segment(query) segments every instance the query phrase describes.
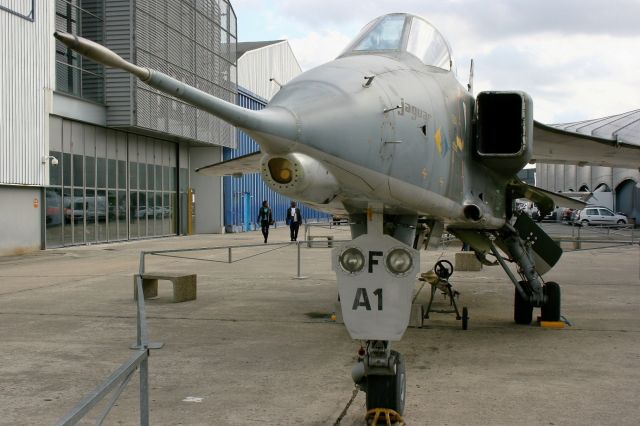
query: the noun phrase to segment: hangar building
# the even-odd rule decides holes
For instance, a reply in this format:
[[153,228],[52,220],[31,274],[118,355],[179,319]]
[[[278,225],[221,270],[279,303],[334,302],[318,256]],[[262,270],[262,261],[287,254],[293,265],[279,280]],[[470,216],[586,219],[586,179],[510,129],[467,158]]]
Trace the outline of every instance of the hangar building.
[[[640,224],[640,165],[635,169],[629,169],[594,166],[580,166],[560,164],[552,164],[538,163],[536,167],[536,183],[539,187],[555,192],[589,192],[610,193],[614,211],[624,213],[629,218],[634,220],[636,224]],[[640,145],[640,109],[621,114],[603,118],[573,123],[550,125],[557,128],[597,137],[636,145]]]
[[163,72],[231,102],[235,102],[237,94],[236,17],[229,0],[195,2],[186,0],[96,0],[10,1],[0,5],[0,211],[0,254],[17,254],[38,249],[183,234],[187,226],[187,189],[192,188],[195,194],[194,233],[223,232],[222,180],[197,175],[192,171],[200,166],[220,161],[224,148],[236,148],[237,140],[234,128],[209,114],[147,87],[123,71],[106,68],[82,57],[66,48],[51,36],[56,30],[74,33],[103,44],[127,59]]

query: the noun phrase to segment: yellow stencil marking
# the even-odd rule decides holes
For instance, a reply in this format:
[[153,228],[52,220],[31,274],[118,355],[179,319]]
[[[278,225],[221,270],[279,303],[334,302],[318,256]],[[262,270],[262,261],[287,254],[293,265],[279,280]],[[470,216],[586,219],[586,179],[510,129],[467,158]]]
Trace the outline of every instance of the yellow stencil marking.
[[441,132],[439,127],[438,129],[434,135],[434,136],[436,147],[440,155],[442,155],[442,147]]

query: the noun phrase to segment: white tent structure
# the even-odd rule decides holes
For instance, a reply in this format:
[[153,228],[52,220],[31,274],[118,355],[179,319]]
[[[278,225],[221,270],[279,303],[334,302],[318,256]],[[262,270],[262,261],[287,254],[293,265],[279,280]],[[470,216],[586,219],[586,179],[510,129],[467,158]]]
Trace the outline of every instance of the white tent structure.
[[280,87],[302,72],[301,68],[287,40],[276,40],[277,41],[242,42],[237,44],[238,78],[238,85],[268,101],[277,93]]

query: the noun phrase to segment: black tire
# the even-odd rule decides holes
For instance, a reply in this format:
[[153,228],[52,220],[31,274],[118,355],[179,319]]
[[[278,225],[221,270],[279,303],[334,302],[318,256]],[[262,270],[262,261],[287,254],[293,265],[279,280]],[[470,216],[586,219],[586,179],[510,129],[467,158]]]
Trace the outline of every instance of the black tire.
[[468,328],[468,322],[469,318],[468,313],[468,309],[467,307],[463,307],[462,314],[462,328],[463,330],[467,330]]
[[617,224],[622,225],[627,223],[622,219],[621,219],[617,221]]
[[406,377],[404,357],[395,351],[391,351],[396,357],[396,375],[371,375],[367,376],[367,384],[366,401],[367,411],[376,408],[386,408],[391,409],[402,415],[404,411],[406,391]]
[[544,321],[554,321],[552,322],[560,321],[561,313],[561,293],[560,286],[554,282],[547,282],[543,289],[544,294],[546,297],[546,301],[541,308],[541,320]]
[[587,220],[582,220],[580,224],[582,225],[580,226],[589,226],[589,221]]
[[[514,302],[514,320],[516,324],[528,325],[531,323],[533,314],[533,307],[528,300],[523,299],[516,287],[515,291]],[[520,284],[522,285],[525,283],[521,281]]]

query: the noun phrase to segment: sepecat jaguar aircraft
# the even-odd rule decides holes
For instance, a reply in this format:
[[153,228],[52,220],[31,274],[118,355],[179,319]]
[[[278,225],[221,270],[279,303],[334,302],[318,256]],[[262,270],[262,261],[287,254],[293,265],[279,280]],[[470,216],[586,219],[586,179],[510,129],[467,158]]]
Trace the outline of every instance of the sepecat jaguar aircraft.
[[[325,211],[348,216],[353,240],[332,251],[343,319],[351,338],[366,342],[351,373],[357,385],[366,392],[367,409],[386,408],[402,414],[405,402],[406,381],[403,357],[391,348],[391,342],[400,340],[409,323],[413,292],[420,264],[419,249],[437,240],[445,230],[469,245],[481,261],[488,263],[488,256],[503,266],[514,286],[514,319],[517,324],[530,324],[534,308],[540,308],[543,320],[558,321],[561,316],[560,285],[541,278],[560,258],[562,250],[525,215],[518,215],[514,207],[516,198],[528,198],[537,204],[543,216],[557,205],[580,208],[582,203],[527,185],[515,176],[526,164],[537,161],[633,167],[640,165],[640,147],[559,130],[533,121],[532,99],[522,91],[490,91],[472,95],[472,80],[465,86],[457,82],[450,46],[438,30],[421,17],[396,12],[371,20],[337,59],[302,74],[283,86],[263,111],[248,110],[215,97],[157,71],[131,64],[101,45],[68,33],[55,33],[55,37],[69,47],[98,62],[130,72],[150,86],[185,101],[242,129],[258,143],[261,151],[197,170],[211,176],[258,172],[273,190]],[[506,261],[516,265],[518,277],[510,270]]]

